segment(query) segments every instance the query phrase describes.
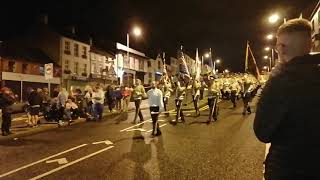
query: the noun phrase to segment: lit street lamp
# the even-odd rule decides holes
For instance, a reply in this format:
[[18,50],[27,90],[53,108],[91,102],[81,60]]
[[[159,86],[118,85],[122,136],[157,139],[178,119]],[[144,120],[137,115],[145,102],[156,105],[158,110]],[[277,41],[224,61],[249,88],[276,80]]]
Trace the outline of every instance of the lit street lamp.
[[[136,26],[135,28],[134,26],[132,33],[133,31],[133,35],[137,36],[135,37],[141,36],[142,32],[141,28],[140,28]],[[127,55],[128,61],[130,61],[129,54],[129,48],[130,36],[128,32],[127,34]],[[135,82],[135,77],[134,79],[134,84]],[[122,82],[119,83],[122,84]],[[122,79],[121,77],[120,79]]]
[[272,35],[274,34],[270,34],[265,37],[269,40],[272,40],[274,36]]
[[270,47],[266,47],[265,50],[265,51],[269,51],[270,49]]
[[264,59],[268,59],[269,57],[268,56],[264,56]]
[[226,68],[224,72],[226,73],[229,73],[229,70],[227,69]]
[[269,23],[273,24],[277,22],[280,18],[278,14],[274,14],[270,16],[268,20],[269,20]]
[[209,58],[210,56],[209,52],[208,54],[207,52],[205,55],[205,58]]

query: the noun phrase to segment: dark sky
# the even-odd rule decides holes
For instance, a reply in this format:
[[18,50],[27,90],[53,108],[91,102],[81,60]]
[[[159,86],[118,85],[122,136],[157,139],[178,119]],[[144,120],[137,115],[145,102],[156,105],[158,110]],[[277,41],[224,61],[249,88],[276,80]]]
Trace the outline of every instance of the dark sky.
[[126,40],[126,34],[135,24],[140,25],[143,29],[143,37],[137,39],[132,37],[130,40],[130,45],[135,48],[146,53],[148,56],[153,57],[159,52],[165,51],[170,55],[175,56],[178,48],[183,45],[187,53],[193,56],[196,48],[200,48],[201,53],[212,47],[215,56],[223,59],[223,67],[227,67],[234,71],[242,71],[244,63],[246,40],[250,41],[254,52],[259,63],[262,64],[262,57],[264,54],[262,48],[269,43],[265,40],[265,35],[270,32],[275,31],[276,27],[267,23],[267,17],[275,11],[279,12],[288,19],[298,17],[301,12],[315,5],[318,0],[196,0],[85,0],[70,0],[22,1],[12,0],[5,4],[1,3],[0,19],[1,25],[0,36],[1,40],[9,39],[23,33],[26,29],[34,23],[39,14],[48,14],[50,25],[58,29],[64,29],[71,25],[75,25],[77,34],[83,37],[93,36],[94,40],[100,43],[113,41],[125,44]]

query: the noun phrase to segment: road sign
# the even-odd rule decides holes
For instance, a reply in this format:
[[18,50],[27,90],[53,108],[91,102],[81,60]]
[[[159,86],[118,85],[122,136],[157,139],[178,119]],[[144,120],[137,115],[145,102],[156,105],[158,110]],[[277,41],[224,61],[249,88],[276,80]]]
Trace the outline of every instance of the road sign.
[[49,64],[45,64],[45,79],[48,80],[53,78],[53,63],[47,63]]

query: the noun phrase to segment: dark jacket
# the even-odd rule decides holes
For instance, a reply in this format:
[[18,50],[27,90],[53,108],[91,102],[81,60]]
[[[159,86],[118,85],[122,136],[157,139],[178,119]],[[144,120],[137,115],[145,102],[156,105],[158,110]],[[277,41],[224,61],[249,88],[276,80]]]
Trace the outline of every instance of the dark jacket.
[[282,171],[292,172],[295,171],[301,174],[309,174],[316,173],[318,168],[318,163],[320,159],[320,55],[308,55],[301,57],[297,57],[288,62],[281,65],[272,71],[272,75],[264,87],[261,98],[258,104],[256,115],[254,122],[254,131],[258,139],[263,142],[267,143],[271,142],[271,147],[266,162],[266,167],[277,168]]
[[14,98],[9,95],[5,93],[0,93],[0,109],[2,109],[2,113],[10,113],[11,111],[10,107],[14,102]]
[[39,105],[43,104],[42,103],[42,96],[36,91],[32,91],[29,96],[28,99],[28,103],[29,101],[30,106]]

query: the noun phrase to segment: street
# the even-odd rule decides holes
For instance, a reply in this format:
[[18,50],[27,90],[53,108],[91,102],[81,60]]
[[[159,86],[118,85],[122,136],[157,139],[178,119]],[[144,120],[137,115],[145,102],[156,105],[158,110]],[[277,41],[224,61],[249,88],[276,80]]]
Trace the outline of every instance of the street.
[[160,115],[159,119],[162,135],[154,138],[150,136],[152,128],[149,110],[143,110],[145,121],[135,125],[131,123],[135,112],[124,113],[112,118],[105,119],[101,122],[93,122],[76,124],[72,126],[56,129],[12,140],[0,141],[0,168],[0,179],[216,179],[259,180],[263,178],[263,164],[266,148],[265,144],[259,142],[254,135],[252,127],[254,114],[242,116],[242,102],[238,101],[237,109],[232,109],[231,102],[222,101],[219,105],[220,112],[218,121],[210,124],[204,123],[208,117],[208,106],[201,107],[201,117],[194,117],[194,111],[185,112],[186,122],[173,125],[168,122],[176,117],[172,110],[170,116]]

